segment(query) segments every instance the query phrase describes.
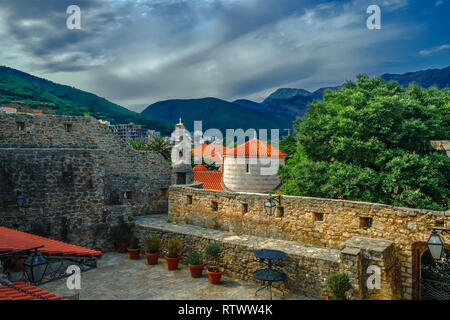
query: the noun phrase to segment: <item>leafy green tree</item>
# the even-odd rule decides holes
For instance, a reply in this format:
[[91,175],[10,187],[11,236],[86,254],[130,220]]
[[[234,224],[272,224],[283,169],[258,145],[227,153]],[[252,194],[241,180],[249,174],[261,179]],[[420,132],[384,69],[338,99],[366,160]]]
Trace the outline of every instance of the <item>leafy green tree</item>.
[[350,81],[342,88],[334,92],[326,91],[323,101],[313,101],[304,119],[296,119],[295,126],[297,147],[294,155],[280,170],[280,175],[284,185],[283,190],[284,194],[367,201],[403,206],[437,210],[448,210],[449,204],[450,160],[444,152],[434,150],[430,144],[430,140],[442,140],[450,138],[450,89],[437,90],[437,88],[423,89],[415,85],[410,85],[407,89],[403,89],[395,82],[386,82],[377,77],[370,79],[366,76],[359,75],[356,83]]
[[165,139],[161,137],[157,137],[150,141],[147,145],[147,149],[161,154],[166,160],[170,160],[171,154],[171,146]]

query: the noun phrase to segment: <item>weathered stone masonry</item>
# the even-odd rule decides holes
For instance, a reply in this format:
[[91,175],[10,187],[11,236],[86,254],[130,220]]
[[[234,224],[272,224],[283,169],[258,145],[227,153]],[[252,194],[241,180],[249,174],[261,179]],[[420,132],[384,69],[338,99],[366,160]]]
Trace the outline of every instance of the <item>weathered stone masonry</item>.
[[[417,284],[418,275],[413,271],[413,251],[420,247],[421,253],[426,249],[425,243],[430,233],[428,227],[441,226],[450,227],[449,218],[450,212],[443,212],[395,207],[387,205],[350,201],[301,197],[282,196],[281,204],[282,210],[277,210],[276,216],[268,217],[262,208],[268,195],[245,193],[233,193],[200,189],[191,187],[171,186],[169,194],[169,217],[172,222],[189,224],[242,234],[254,235],[269,238],[300,242],[306,245],[336,249],[354,248],[355,250],[347,249],[348,253],[354,252],[355,256],[362,255],[362,267],[368,265],[367,261],[376,260],[383,270],[382,277],[387,289],[383,292],[376,290],[369,292],[372,297],[393,298],[397,297],[409,299],[414,297],[413,290]],[[392,242],[393,246],[370,253],[371,242],[365,243],[361,253],[357,253],[358,245],[350,240],[354,237],[386,240]],[[447,247],[450,239],[446,236]],[[399,294],[395,293],[398,287]],[[360,272],[365,274],[365,269]]]
[[[104,249],[111,248],[112,242],[108,235],[109,226],[115,222],[117,215],[144,215],[163,212],[167,212],[167,189],[170,184],[170,165],[157,153],[135,151],[125,142],[115,137],[109,129],[99,123],[95,118],[87,117],[20,114],[14,115],[0,114],[0,224],[24,231],[33,232],[93,248]],[[24,205],[20,209],[16,203],[17,191],[21,191],[24,197]]]

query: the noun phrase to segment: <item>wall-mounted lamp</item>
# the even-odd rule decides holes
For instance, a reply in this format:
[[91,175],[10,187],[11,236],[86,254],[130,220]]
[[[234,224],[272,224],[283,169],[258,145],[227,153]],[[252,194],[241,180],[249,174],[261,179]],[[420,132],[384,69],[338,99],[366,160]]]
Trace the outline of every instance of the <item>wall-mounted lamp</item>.
[[427,242],[427,245],[430,252],[434,260],[440,260],[442,257],[444,250],[444,242],[443,240],[437,232],[441,232],[441,234],[449,234],[450,236],[450,229],[438,228],[429,228],[427,229],[432,230],[432,232]]
[[265,201],[264,208],[267,214],[267,215],[272,216],[274,215],[276,208],[275,200],[278,204],[279,205],[281,205],[281,195],[278,195],[278,197],[275,197],[271,196]]

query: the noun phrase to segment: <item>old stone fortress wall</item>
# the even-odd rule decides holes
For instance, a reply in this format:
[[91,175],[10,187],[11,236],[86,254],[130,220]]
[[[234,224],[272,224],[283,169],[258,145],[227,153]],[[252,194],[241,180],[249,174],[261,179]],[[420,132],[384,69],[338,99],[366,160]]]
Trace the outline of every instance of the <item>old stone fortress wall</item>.
[[[19,114],[15,115],[0,114],[0,225],[28,232],[39,233],[53,238],[96,249],[111,250],[113,244],[109,234],[110,226],[116,222],[119,215],[152,217],[153,213],[168,213],[170,222],[150,219],[140,223],[141,217],[136,217],[136,231],[141,240],[152,234],[160,235],[165,241],[173,235],[183,238],[183,260],[193,250],[202,250],[208,241],[220,241],[223,248],[220,261],[230,275],[250,280],[258,265],[252,251],[258,247],[277,248],[289,253],[283,262],[288,278],[285,288],[316,298],[322,298],[328,294],[326,280],[331,273],[344,272],[348,274],[354,287],[351,296],[356,299],[410,299],[416,297],[420,287],[420,257],[426,249],[426,241],[430,233],[428,227],[450,227],[450,213],[396,207],[378,204],[339,200],[283,196],[274,216],[267,216],[263,208],[267,194],[205,190],[200,183],[171,186],[171,168],[161,156],[156,153],[135,151],[94,118],[65,116]],[[381,288],[370,290],[366,286],[367,268],[372,265],[379,266],[381,271]],[[17,190],[23,193],[24,199],[22,208],[16,205]],[[446,247],[450,242],[450,238],[446,235]]]
[[[110,130],[91,117],[60,116],[39,114],[0,114],[0,225],[26,231],[37,232],[58,239],[93,248],[103,249],[112,248],[113,244],[108,234],[110,225],[116,222],[118,215],[143,215],[167,211],[167,189],[170,184],[170,167],[163,157],[157,153],[135,151],[125,142],[115,137]],[[24,197],[23,208],[17,208],[16,199],[18,190]]]

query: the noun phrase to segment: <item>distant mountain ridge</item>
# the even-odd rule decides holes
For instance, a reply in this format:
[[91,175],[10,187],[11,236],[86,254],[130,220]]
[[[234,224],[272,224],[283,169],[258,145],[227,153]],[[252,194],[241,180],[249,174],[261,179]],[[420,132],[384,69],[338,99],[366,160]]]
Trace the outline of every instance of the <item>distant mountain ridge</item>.
[[168,135],[173,131],[173,125],[165,121],[148,117],[132,111],[93,94],[68,86],[55,83],[6,66],[0,66],[0,106],[10,104],[32,109],[42,109],[60,114],[75,115],[82,116],[88,114],[100,119],[111,121],[113,123],[126,123],[133,122],[161,132]]
[[[332,87],[327,87],[321,88],[313,92],[304,89],[290,88],[280,88],[271,94],[261,103],[254,102],[250,100],[243,99],[234,101],[234,103],[249,107],[253,109],[263,111],[275,115],[280,118],[291,121],[297,117],[303,117],[308,108],[308,104],[314,100],[323,99],[324,92],[327,90],[336,90],[343,87],[343,85]],[[435,85],[440,89],[450,87],[450,66],[442,69],[430,69],[422,71],[410,72],[403,74],[384,74],[380,77],[386,81],[397,81],[401,87],[406,87],[413,82],[424,88],[428,88]]]
[[250,106],[243,106],[238,104],[215,98],[208,97],[200,99],[177,99],[161,101],[152,104],[142,111],[142,114],[161,119],[172,123],[176,123],[180,117],[188,130],[193,132],[194,128],[194,121],[202,120],[203,130],[214,128],[221,130],[224,135],[226,134],[226,129],[241,129],[246,130],[251,128],[256,129],[272,129],[276,128],[283,129],[292,127],[292,121],[288,120],[280,119],[275,116],[268,114],[263,110],[254,109]]

